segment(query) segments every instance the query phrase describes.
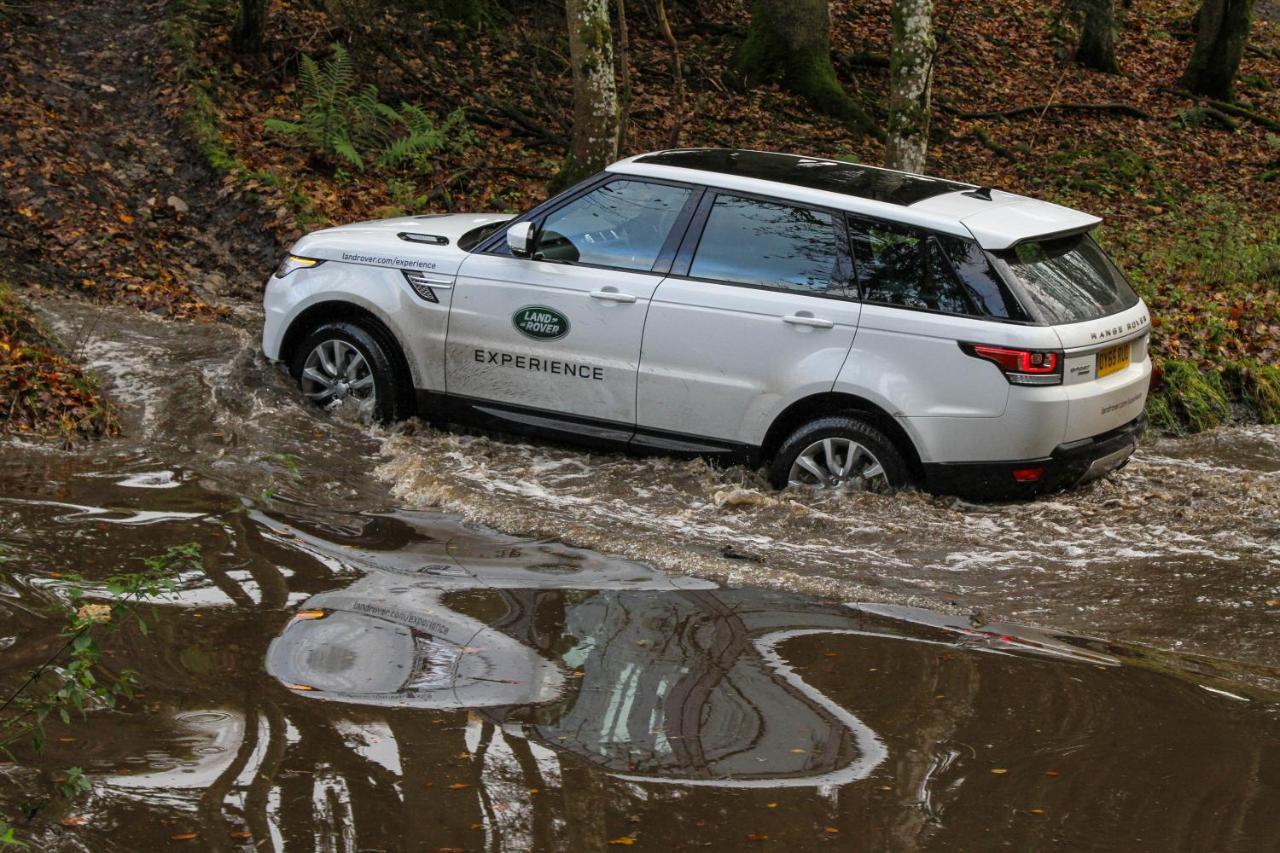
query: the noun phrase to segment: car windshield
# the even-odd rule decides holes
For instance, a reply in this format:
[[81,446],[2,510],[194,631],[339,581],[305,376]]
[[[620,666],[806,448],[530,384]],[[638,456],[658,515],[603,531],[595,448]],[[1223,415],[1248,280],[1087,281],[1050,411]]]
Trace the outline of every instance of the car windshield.
[[997,255],[1021,285],[1024,292],[1044,321],[1050,324],[1068,324],[1100,318],[1130,308],[1138,302],[1138,297],[1119,271],[1093,239],[1085,234],[1069,237],[1020,243],[1011,249]]

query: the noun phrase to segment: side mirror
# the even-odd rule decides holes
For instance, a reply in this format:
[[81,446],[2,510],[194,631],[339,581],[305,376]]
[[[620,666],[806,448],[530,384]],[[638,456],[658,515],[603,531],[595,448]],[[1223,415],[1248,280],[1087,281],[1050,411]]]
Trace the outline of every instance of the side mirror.
[[532,254],[536,241],[536,230],[533,222],[525,221],[514,224],[506,230],[506,242],[513,255],[526,258]]

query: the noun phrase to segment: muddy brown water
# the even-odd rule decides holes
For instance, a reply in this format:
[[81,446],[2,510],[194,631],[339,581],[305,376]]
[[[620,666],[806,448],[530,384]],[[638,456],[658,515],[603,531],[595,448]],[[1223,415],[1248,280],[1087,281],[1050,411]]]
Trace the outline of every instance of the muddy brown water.
[[101,578],[176,543],[199,542],[205,561],[158,610],[152,635],[118,634],[108,663],[138,670],[144,691],[120,713],[96,713],[55,735],[44,755],[0,766],[0,812],[18,813],[67,765],[86,768],[95,789],[69,810],[47,806],[23,826],[40,850],[384,850],[825,849],[838,850],[1271,850],[1280,846],[1280,717],[1275,693],[1280,433],[1257,427],[1147,445],[1129,468],[1107,482],[1033,504],[978,506],[932,497],[773,495],[749,472],[660,459],[632,459],[419,428],[389,433],[309,410],[257,355],[253,334],[228,325],[181,326],[69,301],[46,305],[52,322],[128,400],[127,438],[69,452],[9,440],[0,450],[0,683],[9,690],[55,647],[65,573]]

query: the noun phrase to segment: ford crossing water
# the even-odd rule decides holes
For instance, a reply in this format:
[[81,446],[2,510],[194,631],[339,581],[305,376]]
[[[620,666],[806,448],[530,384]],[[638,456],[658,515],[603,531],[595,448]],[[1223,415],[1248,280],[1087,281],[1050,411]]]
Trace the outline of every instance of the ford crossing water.
[[[650,850],[771,844],[806,850],[828,844],[876,849],[984,849],[997,839],[1018,849],[1274,849],[1280,842],[1276,643],[1280,432],[1266,427],[1147,443],[1123,474],[1037,504],[977,505],[919,494],[776,493],[751,470],[598,453],[409,426],[388,430],[314,412],[260,356],[252,335],[228,324],[181,326],[72,302],[50,302],[48,317],[129,404],[126,438],[69,453],[10,440],[0,460],[0,530],[4,543],[0,677],[14,685],[56,641],[66,573],[100,578],[168,545],[198,542],[204,561],[157,610],[151,637],[127,633],[112,641],[111,665],[137,669],[143,690],[121,713],[53,729],[44,755],[0,767],[2,805],[15,811],[44,774],[82,765],[95,785],[92,798],[76,807],[78,849],[161,849],[188,832],[212,849],[403,849],[407,838],[430,849],[609,849],[609,841]],[[46,814],[37,845],[67,847],[60,814]]]

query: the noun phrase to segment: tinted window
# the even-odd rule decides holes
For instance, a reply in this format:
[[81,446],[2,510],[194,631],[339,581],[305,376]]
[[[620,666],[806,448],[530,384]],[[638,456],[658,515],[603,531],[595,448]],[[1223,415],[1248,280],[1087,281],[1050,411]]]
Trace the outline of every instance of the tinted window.
[[934,239],[944,252],[965,291],[968,298],[980,315],[1026,322],[1030,318],[993,267],[987,255],[975,241],[938,234]]
[[843,296],[848,276],[840,274],[841,261],[835,220],[830,214],[805,208],[720,194],[713,203],[690,269],[690,276],[731,282],[814,293],[836,292]]
[[1137,303],[1138,297],[1098,245],[1087,234],[1058,239],[1021,243],[998,256],[1016,278],[1044,321],[1051,324],[1079,322],[1098,318],[1124,310]]
[[971,314],[975,311],[936,240],[917,230],[883,223],[862,223],[855,225],[854,237],[859,279],[865,301],[954,314]]
[[650,270],[681,210],[691,194],[688,188],[634,181],[614,181],[591,192],[548,215],[540,231],[536,257],[632,270]]

